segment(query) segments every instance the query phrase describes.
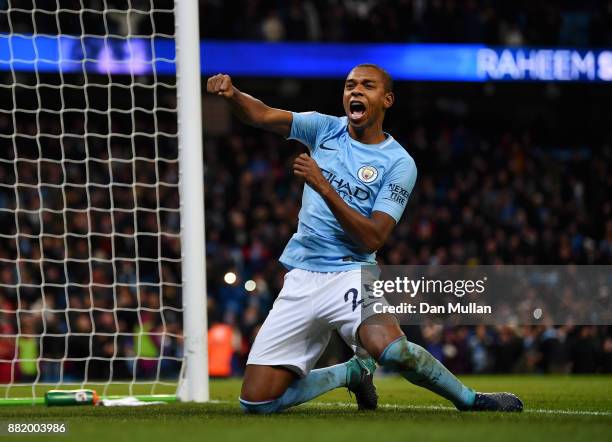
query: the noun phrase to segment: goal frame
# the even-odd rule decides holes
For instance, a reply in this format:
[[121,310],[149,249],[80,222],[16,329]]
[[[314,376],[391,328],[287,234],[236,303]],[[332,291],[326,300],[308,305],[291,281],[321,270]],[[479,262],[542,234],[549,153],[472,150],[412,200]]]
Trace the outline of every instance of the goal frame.
[[[178,136],[178,181],[180,225],[182,297],[183,327],[182,333],[183,341],[182,364],[175,395],[158,394],[136,395],[138,399],[145,401],[151,400],[201,402],[209,401],[209,385],[207,347],[207,299],[206,276],[203,149],[201,79],[198,0],[174,0],[176,85]],[[37,395],[32,384],[33,397],[24,398],[0,398],[0,405],[44,405],[44,398]],[[67,388],[70,384],[74,389],[74,384],[66,383]]]
[[209,400],[207,341],[205,234],[203,146],[202,136],[200,53],[198,0],[175,0],[176,50],[179,161],[179,185],[181,228],[181,262],[182,285],[184,353],[184,361],[177,394],[179,400],[184,401],[205,402]]

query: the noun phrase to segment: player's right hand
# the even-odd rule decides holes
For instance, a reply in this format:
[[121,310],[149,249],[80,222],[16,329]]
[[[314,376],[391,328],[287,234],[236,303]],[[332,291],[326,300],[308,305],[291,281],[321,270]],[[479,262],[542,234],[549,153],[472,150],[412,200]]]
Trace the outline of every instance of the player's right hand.
[[230,75],[222,74],[218,74],[209,78],[207,82],[207,92],[213,94],[221,96],[227,98],[231,98],[234,94],[234,89]]

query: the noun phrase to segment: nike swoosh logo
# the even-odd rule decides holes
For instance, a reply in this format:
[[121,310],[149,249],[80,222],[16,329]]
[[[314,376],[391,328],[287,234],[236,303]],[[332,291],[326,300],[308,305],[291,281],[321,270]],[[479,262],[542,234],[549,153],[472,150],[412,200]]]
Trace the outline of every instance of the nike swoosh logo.
[[363,303],[362,302],[362,307],[363,309],[367,308],[377,302],[378,301],[374,301],[367,304]]
[[328,150],[332,151],[336,150],[336,149],[324,146],[326,145],[324,144],[320,145],[319,147],[324,150]]

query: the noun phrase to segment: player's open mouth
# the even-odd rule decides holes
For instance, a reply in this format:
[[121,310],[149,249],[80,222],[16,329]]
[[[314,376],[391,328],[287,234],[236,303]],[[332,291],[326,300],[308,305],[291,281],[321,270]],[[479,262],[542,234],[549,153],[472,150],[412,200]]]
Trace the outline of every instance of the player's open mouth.
[[357,120],[361,119],[364,115],[366,110],[366,106],[361,102],[357,101],[351,101],[349,104],[349,111],[351,119],[356,120]]

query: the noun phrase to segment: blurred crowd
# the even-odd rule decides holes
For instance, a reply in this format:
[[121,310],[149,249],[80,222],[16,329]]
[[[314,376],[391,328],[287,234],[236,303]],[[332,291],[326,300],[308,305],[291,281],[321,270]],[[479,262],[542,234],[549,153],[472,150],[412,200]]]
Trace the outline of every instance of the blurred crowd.
[[[65,112],[60,117],[66,132],[61,138],[52,118],[35,121],[36,116],[18,112],[14,119],[0,112],[0,135],[19,134],[13,139],[2,137],[0,169],[0,311],[1,318],[0,377],[3,383],[12,380],[146,379],[177,376],[182,355],[177,153],[175,117],[159,115],[148,125],[146,111],[114,118],[110,127],[105,118]],[[610,195],[612,154],[610,146],[551,148],[534,143],[529,131],[499,133],[438,118],[433,122],[393,125],[387,129],[409,150],[419,166],[419,177],[406,213],[378,258],[381,264],[612,264],[612,204]],[[225,134],[205,137],[207,234],[208,300],[212,364],[218,355],[227,359],[212,371],[220,376],[241,374],[250,345],[282,285],[284,272],[277,259],[297,224],[302,185],[291,173],[291,161],[303,146],[237,123]],[[521,327],[407,327],[406,332],[458,372],[597,372],[611,370],[612,338],[608,327],[550,326]],[[323,363],[335,361],[346,349],[339,346]],[[160,102],[170,109],[176,104],[169,91]],[[142,135],[122,137],[137,131]]]
[[[111,87],[87,88],[80,86],[78,77],[73,77],[70,91],[62,91],[48,86],[35,90],[17,86],[14,97],[9,89],[0,89],[0,194],[0,382],[20,381],[79,381],[83,379],[133,379],[176,378],[182,357],[182,317],[180,260],[178,174],[175,111],[163,111],[158,108],[175,109],[176,103],[172,86],[151,88],[144,84],[134,87],[128,95],[119,83]],[[75,108],[83,100],[92,100],[88,111],[57,112],[55,108],[65,101]],[[113,108],[112,122],[106,115],[109,98]],[[42,109],[36,115],[26,111],[39,105]],[[49,86],[58,81],[58,77],[48,77]],[[9,75],[1,78],[4,83],[12,81]],[[138,111],[120,112],[138,106]]]
[[376,42],[483,43],[492,45],[599,46],[612,45],[612,2],[605,0],[567,1],[524,0],[511,2],[498,0],[294,0],[287,1],[267,0],[244,0],[236,2],[217,0],[205,0],[201,5],[201,17],[203,36],[209,38],[278,41]]
[[[375,42],[479,43],[516,46],[522,45],[606,47],[612,45],[612,0],[559,1],[531,0],[508,1],[498,0],[235,0],[200,0],[201,34],[202,38],[277,41]],[[0,0],[0,32],[79,35],[148,36],[153,34],[174,35],[173,0],[88,0],[86,12],[81,12],[81,2],[77,0],[57,0],[52,2],[37,0]]]
[[[380,264],[612,264],[612,204],[607,196],[611,188],[612,151],[609,146],[580,149],[557,149],[534,145],[528,133],[505,132],[486,137],[482,128],[448,124],[441,120],[434,125],[396,126],[388,129],[413,155],[419,168],[419,177],[405,216],[395,229],[387,246],[377,255]],[[274,297],[282,285],[282,269],[276,260],[296,227],[302,184],[291,175],[291,160],[304,148],[297,144],[290,146],[279,137],[235,125],[230,136],[206,139],[207,185],[207,222],[209,278],[220,290],[211,292],[209,314],[213,321],[234,324],[235,332],[248,344],[237,348],[235,367],[239,367]],[[525,327],[407,327],[407,333],[459,372],[581,372],[610,371],[612,367],[612,330],[606,327],[550,326]],[[225,285],[221,279],[228,268],[257,282],[257,290],[248,293],[239,284]]]
[[414,327],[406,333],[412,340],[424,346],[453,372],[458,373],[571,373],[580,374],[600,372],[608,373],[612,372],[612,340],[603,329],[593,326],[535,326],[513,327],[508,326],[488,327],[483,326],[446,328],[431,325],[418,328]]

